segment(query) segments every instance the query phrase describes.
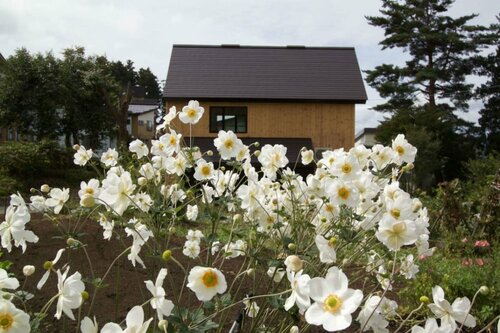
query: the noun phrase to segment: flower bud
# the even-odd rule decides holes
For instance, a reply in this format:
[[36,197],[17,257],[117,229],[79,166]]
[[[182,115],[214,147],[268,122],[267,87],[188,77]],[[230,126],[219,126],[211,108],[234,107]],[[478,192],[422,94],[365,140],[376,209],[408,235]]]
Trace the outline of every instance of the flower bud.
[[260,150],[256,150],[254,153],[255,156],[258,157],[259,157],[260,153]]
[[333,248],[337,243],[337,238],[333,236],[328,240],[328,245]]
[[68,246],[73,247],[77,246],[80,243],[77,240],[71,237],[69,238],[68,238],[66,242]]
[[176,228],[172,226],[172,227],[169,228],[168,231],[170,234],[174,234],[176,232]]
[[168,325],[168,321],[164,319],[163,319],[158,322],[158,328],[161,330],[166,332]]
[[428,304],[430,301],[428,297],[426,296],[421,296],[419,299],[420,302],[423,303]]
[[289,332],[292,333],[299,333],[299,329],[298,326],[292,326]]
[[33,275],[35,271],[35,267],[32,265],[25,265],[23,268],[23,272],[24,276],[26,276],[27,277]]
[[43,265],[43,268],[46,270],[50,270],[53,266],[53,262],[51,261],[45,261]]
[[165,261],[169,261],[171,258],[172,254],[171,250],[165,250],[162,255],[162,259]]
[[209,150],[206,152],[207,156],[213,156],[213,151],[211,150]]
[[223,171],[224,173],[226,169],[224,166],[220,166],[219,170]]
[[88,292],[84,290],[81,294],[83,301],[85,301],[89,299],[89,294]]
[[255,142],[254,145],[256,148],[260,147],[260,143],[259,142]]
[[233,221],[234,223],[238,223],[242,221],[242,216],[239,214],[235,214],[233,217]]
[[75,150],[79,150],[80,149],[80,145],[79,144],[75,144],[74,146],[73,144],[73,149]]
[[294,251],[297,247],[295,243],[289,243],[287,246],[289,250],[290,250]]
[[36,191],[36,189],[34,188],[30,188],[30,192],[33,193],[37,192]]
[[287,257],[284,262],[287,268],[294,272],[297,272],[303,269],[303,261],[296,255],[291,255]]
[[483,287],[482,285],[479,289],[479,292],[483,295],[487,295],[489,293],[489,289],[488,287],[483,285]]
[[246,270],[246,274],[249,276],[254,276],[255,272],[255,269],[254,268],[250,268]]
[[82,197],[80,201],[80,204],[82,207],[89,208],[93,207],[95,204],[95,199],[93,195],[88,193],[85,193]]
[[141,186],[143,186],[147,184],[147,179],[144,177],[139,177],[138,180],[138,184]]
[[49,185],[47,184],[43,184],[41,187],[41,192],[46,193],[48,193],[50,190],[51,189]]

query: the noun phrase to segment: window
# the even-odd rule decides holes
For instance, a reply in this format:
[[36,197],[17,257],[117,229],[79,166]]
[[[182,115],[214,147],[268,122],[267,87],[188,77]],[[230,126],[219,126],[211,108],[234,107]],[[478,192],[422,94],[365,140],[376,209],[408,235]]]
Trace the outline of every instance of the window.
[[152,131],[153,129],[153,122],[149,120],[147,120],[146,125],[147,132],[148,131]]
[[210,132],[217,132],[221,130],[229,131],[230,130],[236,133],[247,133],[247,107],[210,107]]

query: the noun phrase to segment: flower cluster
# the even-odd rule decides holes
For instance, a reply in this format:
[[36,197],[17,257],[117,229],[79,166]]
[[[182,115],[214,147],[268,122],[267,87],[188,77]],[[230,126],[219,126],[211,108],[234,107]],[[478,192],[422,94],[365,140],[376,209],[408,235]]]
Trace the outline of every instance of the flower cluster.
[[[215,154],[183,143],[184,136],[175,129],[176,121],[195,126],[205,110],[193,100],[179,112],[173,106],[161,120],[157,137],[149,146],[140,140],[134,140],[128,146],[129,154],[111,148],[99,156],[79,145],[75,147],[74,163],[82,166],[90,164],[103,175],[80,183],[78,210],[68,209],[69,189],[42,187],[39,194],[30,198],[32,210],[54,216],[80,214],[100,224],[105,242],[119,240],[126,245],[122,253],[136,269],[146,268],[148,261],[163,258],[162,265],[175,265],[185,274],[183,286],[164,287],[168,269],[154,264],[156,280],[144,281],[149,294],[143,305],[150,305],[156,315],[161,332],[190,329],[204,331],[225,324],[211,322],[214,318],[225,320],[228,316],[220,314],[236,306],[257,325],[278,325],[275,330],[297,332],[308,325],[320,326],[327,331],[341,331],[356,323],[362,331],[388,332],[389,323],[401,319],[397,303],[386,295],[396,282],[415,278],[420,270],[414,259],[430,257],[435,249],[429,245],[429,216],[421,202],[403,189],[401,177],[412,169],[417,149],[399,134],[389,146],[376,145],[371,149],[360,145],[352,148],[324,151],[320,159],[315,159],[313,150],[301,149],[300,163],[315,166],[313,174],[303,175],[295,172],[296,163],[290,162],[287,148],[282,145],[246,145],[231,131],[220,131],[214,140]],[[67,238],[67,249],[61,249],[53,260],[44,263],[45,272],[37,287],[42,288],[50,279],[51,271],[57,275],[57,294],[42,310],[46,315],[52,302],[56,302],[55,318],[60,319],[63,314],[74,320],[74,313],[88,296],[86,278],[79,272],[70,273],[70,263],[61,264],[63,251],[85,246],[81,239]],[[424,327],[414,326],[411,332],[453,332],[458,324],[475,327],[475,319],[470,314],[471,302],[466,298],[457,299],[450,306],[440,286],[433,288],[433,303],[428,306],[434,316],[426,321]],[[18,194],[13,196],[0,230],[3,247],[11,252],[12,243],[25,249],[27,242],[35,242],[39,239],[25,227],[30,219],[29,208]],[[135,306],[128,312],[124,328],[118,323],[106,323],[100,332],[146,332],[154,318],[145,319],[142,306]],[[29,316],[3,299],[0,308],[0,325],[27,325]],[[181,300],[186,292],[193,293],[203,306],[192,312]],[[98,319],[85,317],[79,326],[83,333],[98,331]],[[0,289],[16,289],[20,284],[0,270]],[[93,290],[93,298],[107,278],[107,272]],[[185,239],[183,246],[176,246],[172,239]],[[228,263],[239,268],[226,271]],[[180,293],[176,299],[171,297],[173,290]]]

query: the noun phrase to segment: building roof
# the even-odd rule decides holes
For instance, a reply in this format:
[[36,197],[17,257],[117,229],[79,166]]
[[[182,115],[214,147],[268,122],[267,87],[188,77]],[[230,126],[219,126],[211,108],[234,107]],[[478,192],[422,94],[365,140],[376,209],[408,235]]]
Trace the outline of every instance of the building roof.
[[158,107],[159,101],[156,99],[132,99],[129,105],[128,112],[131,114],[140,114],[151,111],[155,111]]
[[376,134],[377,130],[377,128],[364,128],[357,133],[356,133],[355,137],[355,141],[356,141],[361,137],[364,135],[371,134]]
[[167,99],[234,100],[289,101],[344,102],[366,103],[367,96],[354,48],[342,47],[308,47],[298,46],[276,47],[228,45],[215,46],[201,45],[174,45],[163,95]]

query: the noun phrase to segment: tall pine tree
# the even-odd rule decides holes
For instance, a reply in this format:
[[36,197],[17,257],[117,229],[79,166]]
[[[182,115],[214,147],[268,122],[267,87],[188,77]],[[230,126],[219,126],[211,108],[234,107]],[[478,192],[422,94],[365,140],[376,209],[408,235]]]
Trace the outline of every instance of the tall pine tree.
[[473,73],[474,66],[471,60],[485,45],[484,32],[486,28],[468,23],[478,15],[472,14],[456,18],[448,17],[447,13],[454,0],[382,0],[381,16],[367,16],[368,24],[385,29],[385,37],[380,43],[383,49],[401,48],[409,58],[403,65],[383,64],[367,72],[367,81],[387,102],[373,108],[388,115],[379,128],[379,139],[386,143],[399,132],[406,133],[410,140],[420,144],[419,155],[416,163],[426,163],[427,174],[421,174],[416,181],[420,186],[429,187],[433,182],[460,176],[462,162],[473,157],[476,135],[473,125],[457,117],[454,111],[467,111],[469,100],[473,97],[474,89],[473,84],[467,83],[466,76]]

